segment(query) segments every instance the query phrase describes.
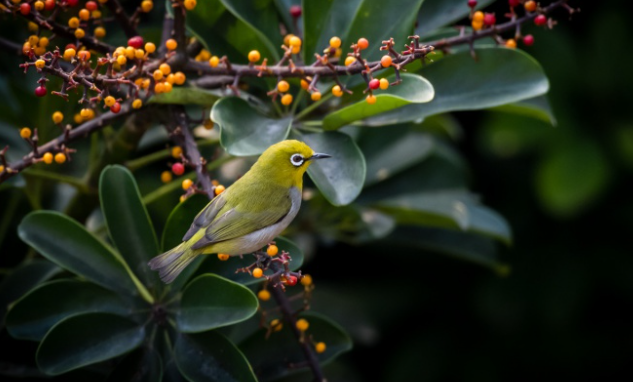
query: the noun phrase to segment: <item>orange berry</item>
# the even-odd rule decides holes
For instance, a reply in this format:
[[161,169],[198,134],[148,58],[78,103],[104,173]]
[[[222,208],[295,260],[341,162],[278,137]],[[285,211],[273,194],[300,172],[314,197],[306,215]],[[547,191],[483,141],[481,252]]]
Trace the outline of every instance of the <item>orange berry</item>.
[[300,38],[296,36],[293,35],[293,36],[289,38],[288,42],[290,47],[300,47],[302,44],[302,42]]
[[330,43],[330,47],[337,49],[340,48],[341,44],[342,43],[340,38],[335,36],[331,38],[329,42]]
[[261,278],[263,275],[263,271],[262,269],[257,267],[258,268],[253,269],[252,273],[253,277],[257,278]]
[[209,65],[214,68],[218,66],[219,64],[219,58],[216,56],[212,56],[209,60]]
[[380,89],[385,90],[389,87],[389,81],[385,78],[381,78],[379,84]]
[[292,54],[299,54],[301,47],[302,46],[293,46],[291,49]]
[[158,69],[153,72],[153,77],[155,81],[159,81],[163,78],[164,74],[161,70]]
[[217,185],[219,186],[215,186],[215,192],[214,190],[215,195],[218,195],[222,193],[223,191],[224,193],[225,187],[222,185]]
[[116,103],[116,99],[112,96],[107,96],[104,100],[106,106],[111,107]]
[[264,289],[258,292],[258,298],[263,301],[267,301],[270,299],[271,295],[269,291]]
[[74,33],[75,37],[79,39],[85,37],[85,31],[81,28],[77,28]]
[[277,85],[277,89],[278,91],[283,93],[288,91],[289,89],[289,84],[287,81],[283,80],[281,81],[279,81]]
[[476,11],[473,15],[472,20],[474,21],[483,22],[484,18],[485,17],[483,12],[479,11]]
[[193,181],[189,179],[185,179],[182,181],[182,185],[181,185],[183,190],[187,190],[193,185]]
[[352,56],[347,56],[345,60],[345,66],[349,66],[356,62],[356,58]]
[[291,104],[293,100],[293,96],[290,94],[285,94],[281,99],[281,103],[286,106],[290,105]]
[[388,55],[386,55],[381,58],[381,65],[386,68],[390,66],[391,66],[392,62],[392,58]]
[[260,60],[261,56],[258,50],[253,50],[248,53],[248,60],[252,63],[258,62]]
[[369,104],[375,104],[376,102],[376,98],[373,94],[369,94],[366,98],[366,102]]
[[69,27],[74,29],[75,28],[79,27],[79,23],[80,23],[79,19],[77,17],[73,17],[69,19],[68,24]]
[[66,156],[65,154],[60,152],[61,153],[57,153],[54,158],[56,163],[61,164],[65,162],[66,160]]
[[39,40],[38,45],[41,47],[47,47],[49,44],[49,39],[46,37],[41,37]]
[[174,146],[171,151],[171,156],[176,159],[180,159],[183,152],[182,148],[179,146]]
[[90,16],[90,12],[86,9],[84,8],[79,11],[79,15],[78,13],[80,19],[85,21],[89,20]]
[[473,20],[471,24],[472,28],[474,31],[478,31],[482,29],[483,27],[483,21],[479,21]]
[[267,253],[269,256],[273,256],[277,255],[279,250],[277,246],[275,245],[269,245],[267,249]]
[[40,59],[38,59],[35,63],[36,68],[41,69],[45,67],[46,62],[44,60]]
[[97,10],[95,10],[91,12],[91,16],[93,19],[97,19],[101,18],[102,14],[101,11]]
[[343,94],[343,92],[340,86],[339,85],[335,85],[332,89],[332,94],[336,97],[341,97]]
[[165,88],[164,83],[160,82],[155,84],[154,90],[156,94],[160,94],[165,92]]
[[305,332],[309,327],[309,323],[306,319],[300,318],[302,319],[297,320],[296,324],[296,328],[303,332]]
[[145,51],[142,49],[136,49],[135,52],[135,58],[138,59],[143,59],[145,56]]
[[313,92],[311,95],[311,100],[313,101],[317,101],[321,99],[321,93],[319,92]]
[[51,164],[53,161],[53,156],[49,151],[42,156],[42,158],[45,164]]
[[166,48],[169,50],[174,50],[177,48],[178,44],[175,39],[168,39],[165,44]]
[[279,332],[283,327],[283,325],[279,319],[275,319],[270,322],[270,328],[272,328],[275,332]]
[[32,133],[31,129],[27,127],[25,127],[20,130],[20,136],[24,139],[28,139],[31,137]]
[[513,39],[509,39],[505,42],[505,46],[508,48],[509,48],[513,49],[517,47],[517,44],[515,40]]
[[106,32],[105,28],[101,27],[96,27],[94,31],[94,36],[97,38],[102,38],[106,36]]
[[219,260],[222,261],[227,261],[230,257],[230,255],[228,254],[221,254],[221,253],[217,255]]
[[[307,90],[309,87],[309,82],[303,79],[301,81],[301,85],[302,89]],[[307,78],[310,80],[311,80],[311,78]]]
[[185,0],[184,3],[185,8],[190,11],[194,9],[195,8],[197,4],[196,0]]
[[185,83],[186,79],[186,77],[184,73],[180,72],[176,72],[174,75],[174,80],[175,84],[179,85],[183,85]]
[[292,34],[287,34],[284,38],[284,45],[288,46],[289,48],[290,44],[290,38],[294,37],[296,35]]
[[159,66],[159,70],[165,75],[167,75],[171,73],[171,68],[169,64],[164,63]]
[[167,183],[171,182],[172,178],[172,175],[170,171],[163,171],[160,176],[161,180],[163,183]]
[[167,82],[164,82],[164,92],[167,93],[171,92],[173,88],[171,83]]
[[34,3],[35,10],[39,11],[43,10],[45,5],[43,1],[39,1],[39,0]]
[[322,353],[326,351],[326,344],[323,342],[318,342],[315,346],[315,351],[318,353]]
[[141,7],[144,12],[146,12],[146,13],[151,11],[153,7],[153,2],[149,0],[145,0],[141,3]]
[[357,43],[357,45],[359,48],[359,49],[363,50],[368,48],[369,44],[368,40],[365,38],[360,38]]
[[524,7],[527,12],[533,12],[536,10],[537,6],[536,2],[531,0],[526,2],[525,1]]
[[307,275],[303,275],[300,281],[302,285],[307,286],[311,285],[313,282],[312,278],[310,275],[306,274]]
[[175,83],[175,78],[174,74],[172,74],[170,73],[165,79],[166,83],[167,81],[168,83],[173,85],[174,81]]
[[64,52],[63,57],[66,61],[70,61],[76,54],[76,52],[74,49],[70,48],[71,49],[66,49]]
[[154,43],[148,42],[147,42],[144,47],[146,52],[151,54],[152,53],[156,50],[156,47]]
[[35,35],[30,35],[28,39],[29,44],[34,47],[38,45],[39,39],[39,37]]
[[61,123],[63,119],[63,115],[61,112],[57,111],[52,114],[52,118],[53,122],[57,124]]

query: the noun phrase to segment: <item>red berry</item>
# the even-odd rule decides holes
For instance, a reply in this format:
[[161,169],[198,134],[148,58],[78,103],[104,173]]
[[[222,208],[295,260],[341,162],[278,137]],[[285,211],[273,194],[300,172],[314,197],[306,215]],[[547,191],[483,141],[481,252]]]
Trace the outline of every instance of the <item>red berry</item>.
[[54,9],[56,2],[55,4],[55,0],[45,0],[45,10],[51,11],[50,10]]
[[477,1],[475,0],[468,0],[468,6],[472,8],[473,8],[477,5]]
[[488,26],[491,26],[495,24],[496,22],[496,18],[494,13],[486,13],[484,17],[484,24]]
[[141,49],[143,46],[144,42],[142,37],[140,36],[136,36],[131,38],[128,40],[128,46],[131,46],[136,49]]
[[20,10],[21,14],[26,16],[27,15],[31,12],[31,8],[30,4],[26,3],[22,3],[20,6]]
[[294,5],[290,7],[290,13],[292,17],[297,18],[301,16],[302,14],[302,10],[301,6],[297,5]]
[[369,85],[370,89],[374,90],[378,89],[380,85],[380,81],[377,79],[372,79],[369,83]]
[[520,3],[520,1],[518,0],[508,0],[510,7],[515,7],[519,5]]
[[77,48],[74,44],[70,43],[66,45],[64,50],[72,49],[76,51],[77,51]]
[[534,37],[531,35],[527,35],[523,37],[523,42],[526,46],[530,46],[533,45],[534,41]]
[[184,174],[184,167],[182,163],[177,162],[172,165],[172,171],[175,175],[179,176],[183,174]]
[[541,14],[539,14],[534,20],[535,25],[540,26],[545,25],[547,21],[547,19],[545,15]]
[[42,97],[46,95],[47,93],[47,91],[45,87],[44,86],[40,86],[35,89],[35,95],[38,97]]
[[286,285],[293,286],[297,284],[297,277],[293,276],[290,276],[290,277],[286,279]]
[[121,106],[119,102],[115,102],[115,104],[114,105],[110,107],[110,111],[116,114],[117,113],[119,113],[121,109]]
[[85,6],[89,11],[93,11],[97,10],[98,6],[96,2],[94,1],[88,1]]
[[71,7],[73,7],[77,5],[78,4],[78,0],[66,0],[66,4]]

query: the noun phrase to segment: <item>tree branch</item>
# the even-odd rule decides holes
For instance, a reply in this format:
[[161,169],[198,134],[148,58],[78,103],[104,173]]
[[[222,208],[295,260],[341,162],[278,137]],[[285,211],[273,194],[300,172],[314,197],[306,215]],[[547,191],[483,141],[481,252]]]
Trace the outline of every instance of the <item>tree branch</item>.
[[135,24],[132,22],[125,12],[118,0],[107,0],[106,4],[122,28],[128,38],[134,37],[138,35]]

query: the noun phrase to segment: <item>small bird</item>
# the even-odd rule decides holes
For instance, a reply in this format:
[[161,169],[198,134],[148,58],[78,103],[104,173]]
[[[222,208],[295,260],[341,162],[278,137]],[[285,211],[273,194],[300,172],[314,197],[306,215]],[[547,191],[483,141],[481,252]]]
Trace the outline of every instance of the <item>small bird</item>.
[[316,153],[305,143],[294,140],[285,140],[269,147],[259,158],[249,171],[201,210],[197,215],[183,239],[183,243],[151,260],[148,264],[152,270],[157,270],[165,283],[171,283],[195,257],[202,254],[222,253],[235,256],[255,252],[269,243],[285,229],[298,213],[301,203],[303,175],[313,160],[332,157],[328,154]]

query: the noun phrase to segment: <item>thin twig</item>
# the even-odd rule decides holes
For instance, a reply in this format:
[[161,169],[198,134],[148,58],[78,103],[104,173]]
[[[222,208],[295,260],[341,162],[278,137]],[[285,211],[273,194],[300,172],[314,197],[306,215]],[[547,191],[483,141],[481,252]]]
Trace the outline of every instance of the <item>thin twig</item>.
[[125,12],[118,0],[110,0],[106,2],[107,6],[114,15],[117,20],[128,38],[134,37],[138,35],[138,33],[135,26]]

